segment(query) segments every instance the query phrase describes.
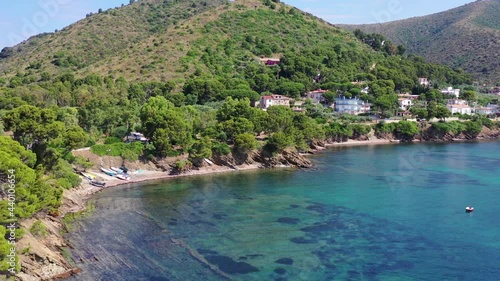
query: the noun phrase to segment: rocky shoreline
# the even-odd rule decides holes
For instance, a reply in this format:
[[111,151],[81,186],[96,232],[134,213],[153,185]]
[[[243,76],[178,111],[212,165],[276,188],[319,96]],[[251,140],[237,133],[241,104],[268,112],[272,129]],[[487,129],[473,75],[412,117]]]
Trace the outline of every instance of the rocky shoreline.
[[[29,231],[17,242],[17,249],[27,253],[19,255],[22,268],[21,272],[16,276],[16,280],[30,281],[63,279],[79,273],[80,269],[74,267],[68,259],[67,249],[72,246],[62,237],[65,230],[63,219],[67,214],[86,211],[86,203],[93,194],[100,192],[102,188],[93,186],[87,183],[82,183],[79,187],[64,191],[62,205],[59,210],[58,216],[54,216],[44,213],[39,213],[33,218],[22,221],[21,226],[27,230],[32,226],[35,221],[40,220],[46,225],[47,235],[42,238],[33,236]],[[179,177],[258,169],[262,168],[297,167],[305,168],[312,167],[312,163],[305,155],[293,150],[288,150],[278,155],[272,156],[259,153],[248,155],[239,160],[232,157],[212,159],[213,164],[190,170],[184,173],[175,173],[172,168],[168,169],[170,161],[161,161],[154,163],[135,163],[135,170],[130,181],[126,182],[118,179],[102,175],[107,184],[106,188],[120,185]],[[316,143],[309,153],[314,153],[331,147],[394,144],[401,143],[391,135],[382,139],[372,135],[364,140],[348,140],[344,142],[336,142]],[[435,138],[431,134],[416,136],[412,142],[446,142],[497,139],[500,135],[500,129],[492,130],[484,127],[481,133],[474,137],[463,135],[455,136],[451,135],[444,138]],[[120,160],[116,157],[104,157],[97,159],[92,159],[96,166],[120,166]]]
[[[21,272],[16,275],[16,280],[31,281],[64,279],[79,273],[80,269],[73,267],[65,250],[72,247],[64,238],[63,234],[67,229],[62,219],[68,214],[85,212],[88,199],[94,194],[103,190],[104,188],[93,186],[84,181],[79,187],[64,191],[62,203],[57,216],[41,212],[37,214],[32,218],[22,221],[21,225],[26,231],[39,219],[46,227],[46,237],[35,237],[28,230],[17,244],[17,248],[27,252],[19,256],[22,267]],[[257,153],[248,155],[242,159],[237,160],[232,157],[228,157],[224,159],[215,159],[211,164],[182,173],[175,172],[169,165],[174,159],[159,161],[152,165],[148,163],[128,163],[127,166],[134,166],[136,171],[132,171],[131,180],[125,181],[93,171],[106,181],[106,188],[143,182],[181,177],[239,171],[252,170],[264,168],[297,167],[307,168],[312,166],[312,162],[295,151],[285,151],[281,154],[267,157]],[[98,166],[119,166],[120,157],[103,157],[94,161],[96,171]]]

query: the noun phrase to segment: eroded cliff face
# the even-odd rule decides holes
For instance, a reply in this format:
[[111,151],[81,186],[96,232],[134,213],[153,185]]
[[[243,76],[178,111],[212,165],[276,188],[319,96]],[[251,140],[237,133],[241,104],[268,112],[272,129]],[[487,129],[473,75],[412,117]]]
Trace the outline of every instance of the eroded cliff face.
[[444,134],[440,133],[430,126],[428,126],[421,135],[416,137],[424,141],[437,142],[447,142],[458,141],[475,140],[479,140],[496,139],[500,137],[500,128],[491,129],[483,125],[481,132],[476,135],[460,132],[462,133],[455,134],[451,132],[448,132]]
[[[63,203],[59,210],[58,216],[49,215],[43,212],[38,213],[34,218],[28,219],[21,222],[21,226],[25,229],[25,233],[21,239],[17,242],[17,249],[23,252],[19,256],[21,264],[21,272],[17,274],[16,279],[25,281],[54,280],[66,278],[72,275],[77,274],[80,270],[72,265],[65,254],[64,254],[70,246],[63,237],[65,229],[62,219],[66,214],[80,212],[85,210],[85,204],[87,200],[93,193],[98,192],[101,188],[93,187],[81,187],[70,190],[65,190],[63,194]],[[44,224],[46,229],[46,234],[42,236],[34,236],[29,230],[33,224],[39,220]]]

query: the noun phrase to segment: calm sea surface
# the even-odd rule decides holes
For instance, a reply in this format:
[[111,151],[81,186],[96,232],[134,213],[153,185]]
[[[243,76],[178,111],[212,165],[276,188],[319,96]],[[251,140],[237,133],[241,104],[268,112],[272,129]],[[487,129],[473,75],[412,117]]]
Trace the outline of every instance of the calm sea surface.
[[[338,148],[313,156],[316,167],[308,170],[286,169],[241,172],[176,179],[152,184],[113,188],[96,195],[92,201],[96,207],[94,214],[77,222],[68,238],[73,247],[71,251],[76,263],[84,271],[75,280],[226,280],[230,278],[237,280],[500,280],[500,142],[483,142],[479,143],[394,145],[366,147]],[[470,204],[476,211],[466,215],[464,208]]]

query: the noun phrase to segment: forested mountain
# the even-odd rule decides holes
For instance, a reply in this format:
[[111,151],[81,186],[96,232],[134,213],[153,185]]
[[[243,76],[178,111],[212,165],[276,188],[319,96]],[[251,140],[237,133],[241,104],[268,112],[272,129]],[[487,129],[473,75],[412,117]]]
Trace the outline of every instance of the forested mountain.
[[[56,217],[62,191],[79,185],[81,179],[73,173],[73,168],[82,169],[93,165],[86,159],[72,156],[71,150],[91,146],[91,151],[100,155],[118,156],[131,161],[160,159],[167,156],[186,156],[172,168],[179,172],[202,163],[205,158],[233,155],[243,158],[256,151],[272,156],[286,149],[306,151],[317,141],[341,140],[354,135],[366,134],[372,129],[367,125],[341,123],[330,108],[306,102],[303,111],[295,112],[289,107],[276,106],[264,111],[250,105],[264,95],[272,93],[297,98],[307,91],[321,88],[328,90],[330,99],[340,93],[348,97],[357,97],[373,103],[374,111],[386,115],[394,114],[398,106],[396,93],[413,91],[429,101],[429,110],[421,109],[418,115],[447,117],[436,102],[444,100],[440,92],[418,87],[417,77],[428,77],[436,85],[458,85],[472,83],[471,77],[462,71],[456,71],[444,66],[427,63],[421,58],[403,55],[404,49],[390,43],[381,48],[299,10],[274,0],[205,1],[142,0],[123,7],[94,14],[56,33],[36,36],[16,46],[2,50],[0,57],[0,116],[3,147],[0,151],[0,184],[9,184],[9,173],[16,171],[17,206],[15,218],[26,218],[41,210]],[[417,123],[403,122],[401,126],[381,127],[386,132],[394,132],[407,138],[417,133]],[[150,140],[147,144],[122,142],[122,138],[132,131],[142,132]],[[4,273],[9,264],[1,262],[10,251],[0,234],[0,273]],[[6,211],[8,195],[0,192],[0,206]],[[268,65],[260,61],[262,57],[279,59],[279,63]],[[7,221],[13,217],[7,212],[0,212],[0,220]],[[367,93],[360,92],[366,85],[371,90]]]
[[500,46],[500,0],[478,0],[478,1],[436,14],[379,24],[355,25],[338,25],[352,31],[359,29],[366,33],[377,33],[383,35],[395,43],[404,45],[407,49],[408,53],[420,55],[433,62],[447,65],[454,68],[461,68],[474,75],[475,80],[492,84],[500,83]]

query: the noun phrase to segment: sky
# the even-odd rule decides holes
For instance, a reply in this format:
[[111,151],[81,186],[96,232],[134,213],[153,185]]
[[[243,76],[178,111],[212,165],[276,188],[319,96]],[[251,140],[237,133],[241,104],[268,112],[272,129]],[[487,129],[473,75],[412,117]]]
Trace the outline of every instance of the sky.
[[[99,8],[106,9],[120,6],[129,2],[128,0],[17,0],[4,2],[0,11],[0,49],[7,46],[13,46],[34,35],[44,32],[53,32],[84,18],[90,12],[96,13]],[[447,10],[473,1],[467,0],[344,0],[284,0],[283,2],[315,15],[333,24],[354,24],[377,23],[425,15]]]

